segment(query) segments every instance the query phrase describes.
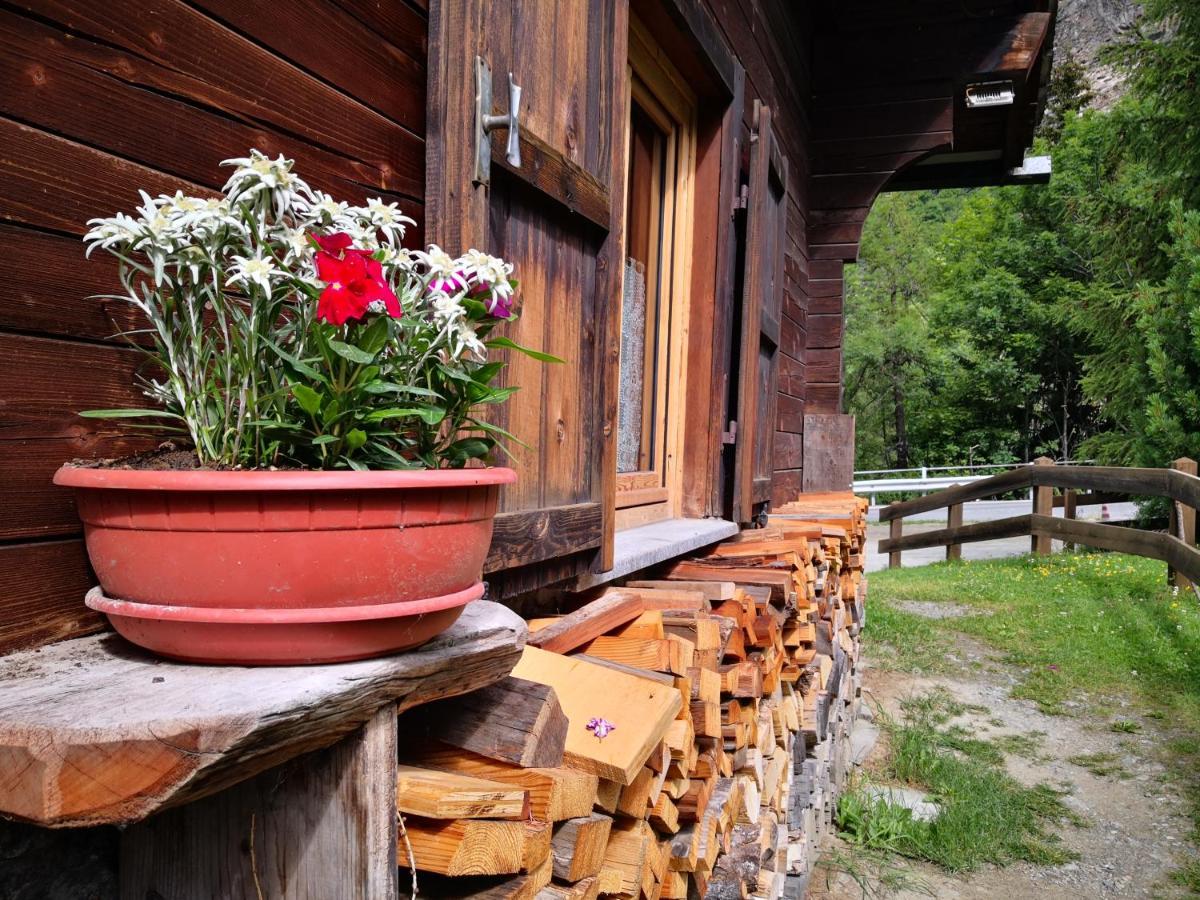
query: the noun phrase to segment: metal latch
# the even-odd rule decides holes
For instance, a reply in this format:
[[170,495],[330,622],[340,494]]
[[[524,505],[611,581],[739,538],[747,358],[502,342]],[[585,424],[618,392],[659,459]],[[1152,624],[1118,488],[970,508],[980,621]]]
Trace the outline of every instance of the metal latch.
[[475,108],[475,166],[474,183],[485,185],[490,184],[491,144],[489,135],[493,130],[504,129],[508,131],[506,150],[506,160],[511,166],[519,168],[521,164],[519,140],[519,108],[522,88],[514,82],[512,73],[508,73],[509,91],[509,112],[503,115],[492,115],[492,80],[490,66],[478,55],[475,61],[476,83]]
[[736,420],[729,421],[729,429],[721,433],[721,443],[725,445],[732,445],[736,444],[737,433],[738,429],[738,424]]

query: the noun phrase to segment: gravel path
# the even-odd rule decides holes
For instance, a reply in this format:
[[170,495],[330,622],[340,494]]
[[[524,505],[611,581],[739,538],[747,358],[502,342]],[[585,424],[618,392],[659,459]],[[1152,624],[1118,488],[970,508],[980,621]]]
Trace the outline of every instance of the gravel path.
[[[891,894],[901,900],[930,896],[952,900],[1028,900],[1048,898],[1141,898],[1177,896],[1166,878],[1186,852],[1190,824],[1183,801],[1155,758],[1154,747],[1165,739],[1156,721],[1139,717],[1138,710],[1116,704],[1105,714],[1090,713],[1081,704],[1072,716],[1046,716],[1031,703],[1008,696],[1017,676],[987,646],[960,636],[954,652],[962,674],[954,678],[914,676],[870,668],[869,639],[866,643],[865,697],[897,718],[901,699],[942,687],[964,704],[984,708],[986,712],[966,712],[956,720],[984,737],[1042,732],[1039,749],[1029,756],[1007,755],[1007,768],[1014,778],[1027,785],[1045,782],[1071,790],[1064,801],[1091,824],[1087,827],[1061,826],[1064,843],[1081,856],[1077,861],[1051,868],[1019,863],[1003,868],[987,868],[965,876],[949,876],[929,864],[901,863],[924,888]],[[850,900],[864,893],[848,876],[840,875],[829,885],[816,876],[810,896],[822,900]],[[1112,774],[1100,775],[1067,761],[1072,756],[1115,753]],[[1110,722],[1118,719],[1139,722],[1140,734],[1113,733]],[[866,765],[887,750],[880,741],[867,757]],[[948,610],[938,609],[936,617],[944,617]]]

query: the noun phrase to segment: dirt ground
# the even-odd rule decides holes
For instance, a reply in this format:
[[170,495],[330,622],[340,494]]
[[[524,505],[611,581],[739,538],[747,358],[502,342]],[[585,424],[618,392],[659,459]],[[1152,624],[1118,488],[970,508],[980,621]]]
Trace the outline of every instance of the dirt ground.
[[[952,900],[1051,898],[1129,898],[1178,896],[1166,877],[1183,856],[1190,827],[1182,801],[1154,756],[1154,746],[1163,737],[1155,721],[1141,717],[1135,708],[1115,707],[1108,711],[1089,711],[1081,704],[1072,716],[1045,716],[1030,702],[1008,696],[1016,677],[987,646],[960,636],[955,651],[963,675],[956,677],[922,677],[880,670],[870,667],[870,641],[865,642],[864,698],[896,718],[900,716],[900,700],[941,687],[964,705],[986,708],[987,712],[967,712],[955,720],[985,737],[1043,732],[1039,750],[1032,756],[1006,755],[1009,774],[1028,786],[1042,781],[1071,791],[1063,801],[1090,823],[1087,827],[1064,825],[1059,829],[1065,844],[1080,855],[1077,861],[1053,868],[1018,862],[1006,868],[990,867],[967,875],[951,876],[928,864],[898,863],[920,887],[883,895],[904,899],[930,896]],[[822,900],[856,900],[864,891],[845,873],[828,877],[820,871],[814,875],[810,896]],[[1098,775],[1066,760],[1071,757],[1098,753],[1116,754],[1112,774]],[[943,617],[954,612],[941,604],[911,604],[910,611]],[[1139,734],[1113,733],[1113,720],[1131,720],[1142,726]],[[881,740],[867,757],[865,766],[887,750]]]

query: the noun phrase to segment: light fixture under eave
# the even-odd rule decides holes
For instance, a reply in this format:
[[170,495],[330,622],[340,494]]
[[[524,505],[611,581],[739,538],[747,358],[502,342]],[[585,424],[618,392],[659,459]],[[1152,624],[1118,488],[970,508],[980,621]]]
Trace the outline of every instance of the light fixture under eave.
[[1015,89],[1012,81],[993,81],[968,84],[965,90],[965,100],[967,108],[980,108],[1012,105],[1015,101]]

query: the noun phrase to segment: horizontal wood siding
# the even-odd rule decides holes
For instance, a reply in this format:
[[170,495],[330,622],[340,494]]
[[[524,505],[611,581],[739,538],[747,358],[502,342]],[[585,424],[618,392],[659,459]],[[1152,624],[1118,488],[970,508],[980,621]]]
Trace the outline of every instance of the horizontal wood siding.
[[[254,148],[296,159],[296,168],[312,185],[354,202],[380,195],[423,222],[427,14],[422,3],[403,2],[275,0],[267,15],[259,5],[231,0],[108,0],[104,3],[42,0],[0,8],[0,207],[0,389],[0,652],[75,635],[101,625],[81,604],[91,582],[71,494],[49,484],[54,470],[68,458],[124,455],[154,442],[123,437],[111,425],[78,418],[77,410],[138,404],[131,377],[140,355],[112,336],[134,323],[123,303],[88,298],[115,289],[115,265],[101,253],[85,262],[81,238],[87,219],[133,208],[139,187],[151,192],[216,192],[228,174],[218,163]],[[420,223],[411,239],[421,241]]]

